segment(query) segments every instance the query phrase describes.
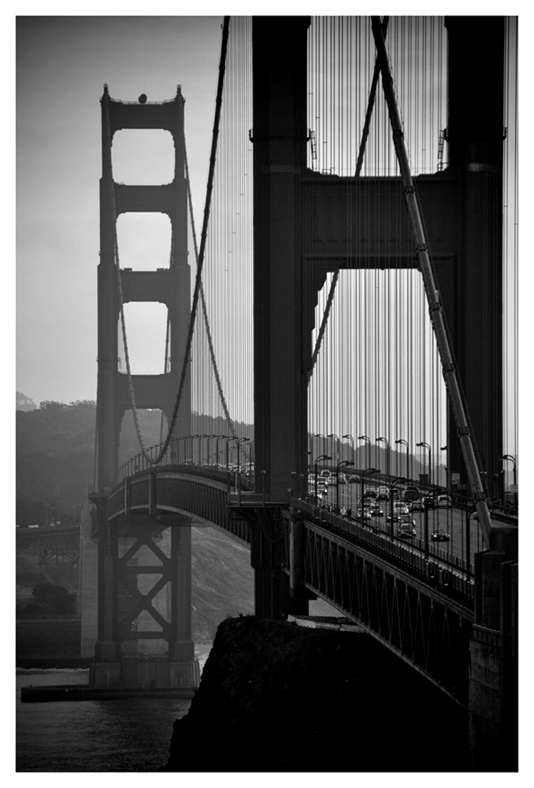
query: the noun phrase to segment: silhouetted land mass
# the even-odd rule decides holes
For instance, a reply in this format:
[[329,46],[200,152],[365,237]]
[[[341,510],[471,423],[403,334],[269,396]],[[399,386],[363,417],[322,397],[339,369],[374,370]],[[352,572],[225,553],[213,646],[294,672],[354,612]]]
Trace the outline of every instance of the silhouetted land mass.
[[467,771],[467,715],[455,703],[368,635],[303,628],[291,623],[245,616],[221,622],[198,689],[187,716],[175,722],[168,763],[162,771],[191,772],[380,772],[415,771],[432,772]]

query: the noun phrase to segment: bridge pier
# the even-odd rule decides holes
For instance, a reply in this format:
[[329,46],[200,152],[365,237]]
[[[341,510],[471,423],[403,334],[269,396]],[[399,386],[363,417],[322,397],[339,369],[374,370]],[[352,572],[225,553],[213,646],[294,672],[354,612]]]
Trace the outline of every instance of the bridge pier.
[[470,648],[469,703],[469,747],[472,768],[477,771],[516,771],[518,762],[518,697],[517,606],[518,592],[517,527],[495,527],[492,531],[492,543],[489,550],[475,555],[475,574],[476,608]]
[[251,527],[251,565],[254,570],[254,594],[255,614],[260,617],[274,619],[281,619],[291,615],[308,615],[310,595],[302,584],[292,584],[292,575],[285,572],[282,567],[285,563],[290,570],[293,564],[290,555],[284,556],[284,546],[286,542],[284,529],[290,527],[288,522],[283,520],[278,507],[256,508],[254,520],[249,520]]
[[199,685],[200,676],[198,663],[195,659],[191,628],[191,518],[176,514],[155,518],[149,515],[129,515],[109,523],[105,516],[105,507],[100,506],[98,524],[99,579],[98,590],[98,639],[95,645],[95,659],[90,671],[89,687],[93,689],[116,689],[193,688]]

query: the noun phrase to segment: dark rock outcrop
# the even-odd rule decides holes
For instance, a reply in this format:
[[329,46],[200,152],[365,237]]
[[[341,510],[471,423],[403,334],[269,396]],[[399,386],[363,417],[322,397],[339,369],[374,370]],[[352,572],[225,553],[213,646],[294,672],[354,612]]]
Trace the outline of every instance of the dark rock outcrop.
[[168,763],[163,771],[196,772],[310,772],[467,771],[467,714],[422,677],[368,635],[303,628],[295,624],[246,616],[227,620],[220,625],[198,689],[187,716],[175,722]]

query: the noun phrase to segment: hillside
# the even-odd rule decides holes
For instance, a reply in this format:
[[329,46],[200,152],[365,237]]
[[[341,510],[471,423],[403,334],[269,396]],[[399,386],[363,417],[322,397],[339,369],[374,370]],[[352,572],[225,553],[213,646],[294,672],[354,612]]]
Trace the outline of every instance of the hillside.
[[[198,643],[208,643],[212,641],[219,624],[227,618],[252,613],[254,609],[253,592],[253,571],[250,565],[250,550],[213,527],[194,527],[192,533],[192,624],[193,640]],[[17,604],[18,608],[32,601],[32,590],[35,584],[52,583],[65,587],[70,592],[77,592],[79,585],[78,568],[67,563],[51,564],[39,568],[37,556],[25,553],[17,555]],[[333,609],[325,602],[319,600],[311,604],[311,613],[318,615],[335,615]]]

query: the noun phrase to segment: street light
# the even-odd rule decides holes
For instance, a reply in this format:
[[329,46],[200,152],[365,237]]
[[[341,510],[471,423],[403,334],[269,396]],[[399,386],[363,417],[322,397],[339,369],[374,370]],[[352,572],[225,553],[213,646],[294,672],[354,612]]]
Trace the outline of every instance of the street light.
[[246,437],[243,437],[238,439],[237,444],[237,473],[242,476],[241,472],[240,449],[240,444],[244,443],[249,442],[252,440]]
[[370,466],[371,460],[371,442],[369,437],[365,435],[361,435],[363,436],[358,436],[358,440],[363,440],[367,442],[368,446],[368,463]]
[[207,438],[207,466],[211,465],[210,464],[210,440],[213,438],[217,438],[217,435],[214,434],[206,436]]
[[418,447],[423,447],[428,449],[429,455],[428,466],[429,464],[428,473],[428,480],[429,488],[433,487],[432,486],[432,452],[431,448],[429,444],[425,442],[420,442],[415,445]]
[[339,514],[339,470],[341,467],[352,466],[353,468],[353,463],[349,461],[342,461],[337,463],[336,468],[336,509]]
[[335,438],[336,440],[336,449],[335,453],[333,450],[332,454],[333,456],[338,454],[337,449],[339,445],[339,438],[336,433],[334,433],[328,434],[327,438]]
[[226,467],[227,473],[229,470],[229,462],[230,456],[229,445],[230,441],[237,441],[239,437],[235,436],[228,436],[226,440]]
[[397,444],[402,444],[406,446],[406,475],[407,479],[411,479],[412,477],[410,472],[409,461],[409,444],[407,440],[403,439],[398,439],[394,442]]
[[512,455],[506,454],[499,458],[502,461],[508,461],[512,462],[513,466],[513,474],[514,496],[514,501],[517,505],[517,481],[516,464],[516,460]]
[[217,468],[219,465],[219,441],[227,438],[227,436],[223,435],[219,435],[217,436],[216,437],[216,462]]
[[326,447],[325,446],[326,439],[324,435],[320,433],[318,433],[314,434],[314,437],[323,439],[323,452],[324,452]]
[[386,474],[388,477],[391,475],[390,470],[391,470],[390,465],[390,452],[391,450],[389,440],[384,437],[377,437],[375,442],[384,442],[387,448],[386,461]]
[[393,508],[393,500],[394,498],[393,493],[393,489],[396,489],[397,483],[403,483],[407,481],[406,477],[398,477],[393,480],[390,486],[390,495],[389,493],[390,501],[390,510],[391,532],[391,538],[393,541],[394,535],[394,531]]
[[317,487],[318,477],[317,479],[318,473],[318,463],[323,460],[330,460],[331,456],[324,454],[316,458],[314,465],[314,492],[315,502],[317,505]]
[[[446,487],[448,493],[450,493],[449,474],[448,460],[446,459],[445,471]],[[447,451],[448,447],[446,444],[445,446],[441,447],[440,446],[440,451]]]
[[363,513],[363,502],[364,482],[364,478],[369,475],[375,473],[381,473],[380,469],[372,468],[373,467],[363,470],[360,474],[360,500],[358,506],[358,513],[361,520]]
[[352,461],[354,465],[355,456],[354,439],[354,438],[351,434],[345,434],[341,437],[350,439],[351,443],[352,455]]

